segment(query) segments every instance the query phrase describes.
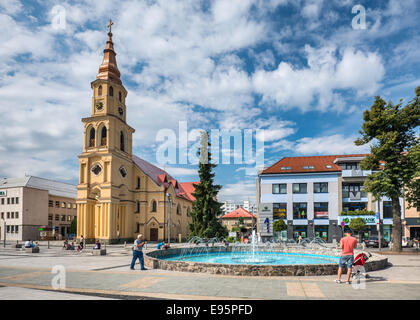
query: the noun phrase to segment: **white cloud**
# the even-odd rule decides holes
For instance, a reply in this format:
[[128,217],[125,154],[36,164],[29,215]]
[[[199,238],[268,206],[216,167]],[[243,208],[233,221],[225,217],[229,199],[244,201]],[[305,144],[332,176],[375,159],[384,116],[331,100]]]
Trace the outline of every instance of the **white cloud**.
[[251,202],[255,202],[256,196],[256,182],[251,180],[246,180],[235,183],[225,184],[220,191],[218,195],[218,201],[232,200],[236,202],[240,202],[249,198]]
[[369,153],[369,145],[361,146],[357,146],[353,143],[357,138],[353,136],[347,137],[340,134],[335,135],[316,137],[306,137],[298,140],[295,146],[294,145],[294,150],[298,153],[306,155],[317,154],[327,155],[332,154],[336,154]]
[[1,8],[8,14],[14,15],[18,13],[22,10],[23,6],[21,2],[18,0],[2,0],[0,3],[0,8]]
[[340,60],[335,56],[336,48],[329,46],[316,49],[306,45],[305,50],[307,54],[308,67],[298,69],[286,62],[281,62],[275,71],[257,70],[253,76],[253,83],[256,91],[262,94],[264,103],[274,103],[285,109],[297,107],[303,111],[307,111],[314,108],[324,111],[329,109],[342,110],[344,102],[336,90],[347,89],[355,90],[359,96],[373,94],[380,86],[380,82],[383,78],[385,70],[379,55],[371,52],[365,53],[349,48],[345,49]]

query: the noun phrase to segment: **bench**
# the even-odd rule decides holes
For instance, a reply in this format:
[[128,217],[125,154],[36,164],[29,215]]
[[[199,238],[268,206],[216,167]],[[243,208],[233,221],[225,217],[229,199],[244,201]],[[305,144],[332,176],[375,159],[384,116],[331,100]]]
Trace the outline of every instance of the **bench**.
[[92,249],[92,252],[94,256],[99,256],[106,255],[106,249]]
[[16,243],[15,248],[22,248],[22,244],[17,244]]
[[25,252],[28,253],[39,253],[40,251],[39,247],[35,247],[33,248],[25,248]]

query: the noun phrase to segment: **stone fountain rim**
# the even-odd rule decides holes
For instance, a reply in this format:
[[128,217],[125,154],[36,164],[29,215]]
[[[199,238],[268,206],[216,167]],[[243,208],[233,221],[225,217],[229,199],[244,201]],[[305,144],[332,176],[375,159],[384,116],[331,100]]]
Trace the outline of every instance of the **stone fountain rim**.
[[[247,264],[225,264],[205,262],[198,262],[175,260],[169,260],[161,259],[159,257],[173,255],[174,252],[181,253],[183,248],[171,248],[167,250],[155,250],[145,254],[145,262],[148,267],[155,269],[159,269],[186,272],[193,272],[219,274],[238,275],[251,276],[249,275],[270,276],[308,276],[329,275],[336,274],[338,267],[337,263],[301,264],[283,264],[269,265]],[[372,255],[369,260],[365,265],[366,271],[372,271],[385,268],[388,264],[388,259],[372,253]],[[355,255],[361,252],[368,252],[365,250],[355,250]]]

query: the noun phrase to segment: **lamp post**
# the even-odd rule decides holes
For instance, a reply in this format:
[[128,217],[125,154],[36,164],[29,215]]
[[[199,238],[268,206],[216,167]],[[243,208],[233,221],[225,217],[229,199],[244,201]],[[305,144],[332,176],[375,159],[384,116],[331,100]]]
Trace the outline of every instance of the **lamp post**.
[[170,244],[170,239],[171,223],[171,197],[169,193],[166,194],[168,201],[168,231],[167,229],[168,237],[168,244]]

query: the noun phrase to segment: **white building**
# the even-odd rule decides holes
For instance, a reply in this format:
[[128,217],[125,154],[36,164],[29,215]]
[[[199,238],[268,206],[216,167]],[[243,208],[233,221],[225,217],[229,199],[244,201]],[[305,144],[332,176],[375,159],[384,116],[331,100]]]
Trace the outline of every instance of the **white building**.
[[[376,212],[379,212],[384,238],[390,240],[392,233],[392,213],[390,199],[384,198],[378,202],[374,200],[372,195],[363,191],[363,183],[371,171],[361,170],[359,164],[366,155],[334,155],[330,156],[296,157],[287,157],[283,158],[272,166],[260,172],[257,182],[257,200],[259,207],[259,230],[263,236],[272,236],[272,222],[282,218],[287,225],[288,238],[297,238],[299,234],[303,237],[319,237],[331,242],[340,239],[342,235],[341,223],[348,224],[350,220],[356,217],[361,217],[366,221],[367,229],[365,236],[377,234]],[[402,213],[402,219],[404,216],[404,203],[401,197],[400,202]]]
[[62,237],[67,236],[72,221],[77,215],[76,204],[75,200],[77,193],[75,185],[50,180],[31,176],[26,176],[22,178],[10,178],[0,179],[0,239],[3,240],[5,236],[7,241],[15,241],[38,240],[40,235],[40,228],[47,230],[52,230],[52,234]]
[[255,215],[257,215],[257,207],[255,203],[251,203],[249,200],[245,200],[241,203],[234,202],[234,201],[229,200],[223,202],[222,209],[224,213],[225,214],[229,213],[239,208],[242,208]]

